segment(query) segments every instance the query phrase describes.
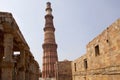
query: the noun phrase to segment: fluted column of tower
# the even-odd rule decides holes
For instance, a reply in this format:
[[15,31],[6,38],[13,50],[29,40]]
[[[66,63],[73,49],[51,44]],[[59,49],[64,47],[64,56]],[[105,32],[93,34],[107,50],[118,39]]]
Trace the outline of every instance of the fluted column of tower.
[[54,78],[55,76],[55,71],[54,64],[58,61],[57,50],[57,45],[55,39],[55,34],[54,36],[55,29],[53,23],[53,19],[52,12],[51,3],[49,2],[47,2],[47,6],[46,11],[45,20],[44,35],[44,42],[42,46],[43,48],[43,66],[42,77],[45,78]]

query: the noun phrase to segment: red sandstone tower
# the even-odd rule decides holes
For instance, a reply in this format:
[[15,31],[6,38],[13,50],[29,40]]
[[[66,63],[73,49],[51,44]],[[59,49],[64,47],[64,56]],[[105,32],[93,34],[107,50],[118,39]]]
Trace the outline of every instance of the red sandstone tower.
[[49,2],[47,2],[47,6],[46,11],[45,20],[44,35],[44,42],[42,46],[43,48],[43,65],[42,78],[45,78],[43,79],[48,78],[54,78],[55,76],[55,72],[54,65],[56,62],[57,60],[58,62],[57,49],[57,45],[55,39],[55,34],[54,36],[55,29],[53,23],[53,19],[52,12],[51,3]]

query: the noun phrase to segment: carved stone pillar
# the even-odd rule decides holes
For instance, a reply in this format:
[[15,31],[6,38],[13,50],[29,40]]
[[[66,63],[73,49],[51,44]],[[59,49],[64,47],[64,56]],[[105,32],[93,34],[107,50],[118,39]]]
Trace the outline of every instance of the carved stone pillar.
[[4,61],[8,61],[12,62],[13,48],[13,35],[8,33],[4,34],[4,55],[3,59]]
[[2,68],[1,64],[2,66],[3,55],[4,57],[4,51],[3,40],[4,36],[2,31],[0,29],[0,80],[1,80]]
[[13,35],[9,33],[5,33],[4,36],[4,55],[2,63],[2,80],[12,80],[12,78],[13,72],[12,74],[13,70],[13,64],[14,66],[12,58],[13,52]]
[[22,44],[20,44],[20,62],[19,71],[19,75],[18,80],[25,80],[25,52],[24,45]]
[[26,79],[24,80],[30,80],[29,76],[30,77],[29,75],[29,71],[27,69],[26,74]]
[[26,51],[25,58],[26,59],[25,62],[26,71],[25,72],[25,80],[30,80],[30,79],[29,76],[30,78],[29,73],[29,67],[31,63],[30,62],[29,51]]

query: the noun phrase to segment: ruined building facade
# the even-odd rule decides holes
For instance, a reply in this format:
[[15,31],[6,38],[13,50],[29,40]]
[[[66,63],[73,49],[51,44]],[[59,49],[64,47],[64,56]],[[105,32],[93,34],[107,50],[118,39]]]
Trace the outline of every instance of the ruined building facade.
[[42,77],[43,79],[50,78],[54,78],[55,76],[55,71],[54,64],[58,61],[57,50],[57,45],[55,39],[55,33],[54,35],[55,30],[53,22],[53,18],[51,4],[50,2],[47,2],[47,6],[46,11],[45,20],[44,35],[44,42],[42,46],[43,48],[43,66]]
[[73,61],[63,60],[65,61],[60,61],[56,62],[55,67],[55,76],[56,80],[72,80],[72,75],[71,62]]
[[99,35],[92,40],[92,41],[88,43],[87,47],[87,51],[86,54],[77,59],[72,62],[72,74],[73,80],[120,80],[120,19],[119,19],[111,25]]
[[[31,52],[30,53],[30,49],[23,36],[18,26],[11,13],[4,12],[0,12],[0,80],[39,80],[39,66],[37,62],[35,60]],[[15,54],[15,52],[19,52],[19,54]]]
[[[120,19],[119,19],[116,21],[105,30],[99,35],[92,40],[92,41],[88,43],[87,47],[87,51],[86,54],[71,62],[69,60],[68,62],[64,61],[59,61],[55,64],[56,74],[56,80],[116,80],[120,80]],[[70,77],[71,74],[72,79]]]

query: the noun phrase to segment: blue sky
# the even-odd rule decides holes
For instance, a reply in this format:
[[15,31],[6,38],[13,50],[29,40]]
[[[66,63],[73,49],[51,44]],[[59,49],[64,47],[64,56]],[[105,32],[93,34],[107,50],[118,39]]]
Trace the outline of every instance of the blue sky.
[[42,66],[42,60],[43,52],[42,45],[44,38],[44,34],[43,27],[44,29],[45,20],[44,18],[45,14],[46,2],[51,2],[53,11],[54,21],[54,25],[56,29],[55,35],[56,37],[56,41],[58,45],[58,49],[57,49],[59,60],[63,60],[66,59],[70,60],[74,60],[82,55],[86,53],[86,45],[99,34],[111,24],[119,18],[120,18],[120,0],[1,0],[0,3],[0,11],[5,12],[11,12],[13,15],[16,21],[28,44],[33,55],[40,65],[41,68]]

